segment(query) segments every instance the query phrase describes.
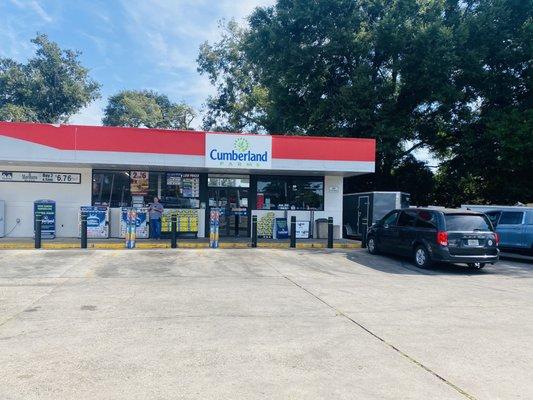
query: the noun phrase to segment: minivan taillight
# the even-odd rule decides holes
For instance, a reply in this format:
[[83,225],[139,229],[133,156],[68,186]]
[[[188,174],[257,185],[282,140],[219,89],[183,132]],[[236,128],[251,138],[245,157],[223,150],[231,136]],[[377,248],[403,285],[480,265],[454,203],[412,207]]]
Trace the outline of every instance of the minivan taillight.
[[448,244],[448,232],[444,231],[438,231],[437,234],[437,243],[442,246],[447,246]]

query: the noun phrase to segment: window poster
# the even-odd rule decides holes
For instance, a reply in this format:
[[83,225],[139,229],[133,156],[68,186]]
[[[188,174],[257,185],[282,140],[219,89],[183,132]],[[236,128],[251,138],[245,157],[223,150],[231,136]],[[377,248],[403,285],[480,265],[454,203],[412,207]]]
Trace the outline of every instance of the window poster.
[[147,195],[149,188],[149,172],[145,171],[131,171],[131,179],[130,190],[132,195]]
[[180,196],[188,198],[195,198],[199,197],[200,187],[199,178],[199,174],[173,173],[167,173],[167,186],[175,186],[179,187],[179,192]]

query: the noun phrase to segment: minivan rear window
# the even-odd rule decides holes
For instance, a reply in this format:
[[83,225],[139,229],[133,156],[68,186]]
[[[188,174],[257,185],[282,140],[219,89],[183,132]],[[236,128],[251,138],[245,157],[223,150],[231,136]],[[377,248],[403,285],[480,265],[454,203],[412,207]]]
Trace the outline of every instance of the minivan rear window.
[[491,229],[488,220],[485,216],[481,215],[463,214],[445,214],[445,218],[446,228],[447,231],[473,231],[477,230],[490,231]]

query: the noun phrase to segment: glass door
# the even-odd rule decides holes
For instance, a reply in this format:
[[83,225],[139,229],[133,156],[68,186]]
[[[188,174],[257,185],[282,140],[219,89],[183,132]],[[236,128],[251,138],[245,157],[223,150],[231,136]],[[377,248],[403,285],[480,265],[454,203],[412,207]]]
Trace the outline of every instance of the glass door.
[[210,174],[208,178],[208,187],[209,207],[207,216],[209,216],[210,209],[215,207],[220,210],[219,233],[219,237],[239,236],[248,237],[248,227],[249,209],[248,205],[249,183],[249,176],[234,175]]

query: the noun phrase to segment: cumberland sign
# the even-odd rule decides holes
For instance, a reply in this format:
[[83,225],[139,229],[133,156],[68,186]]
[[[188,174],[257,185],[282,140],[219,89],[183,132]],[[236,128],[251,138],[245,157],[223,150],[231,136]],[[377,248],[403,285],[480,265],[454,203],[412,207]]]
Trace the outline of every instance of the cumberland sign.
[[265,135],[242,135],[220,134],[210,134],[206,134],[205,163],[205,167],[244,169],[270,169],[272,157],[272,140],[271,136]]

